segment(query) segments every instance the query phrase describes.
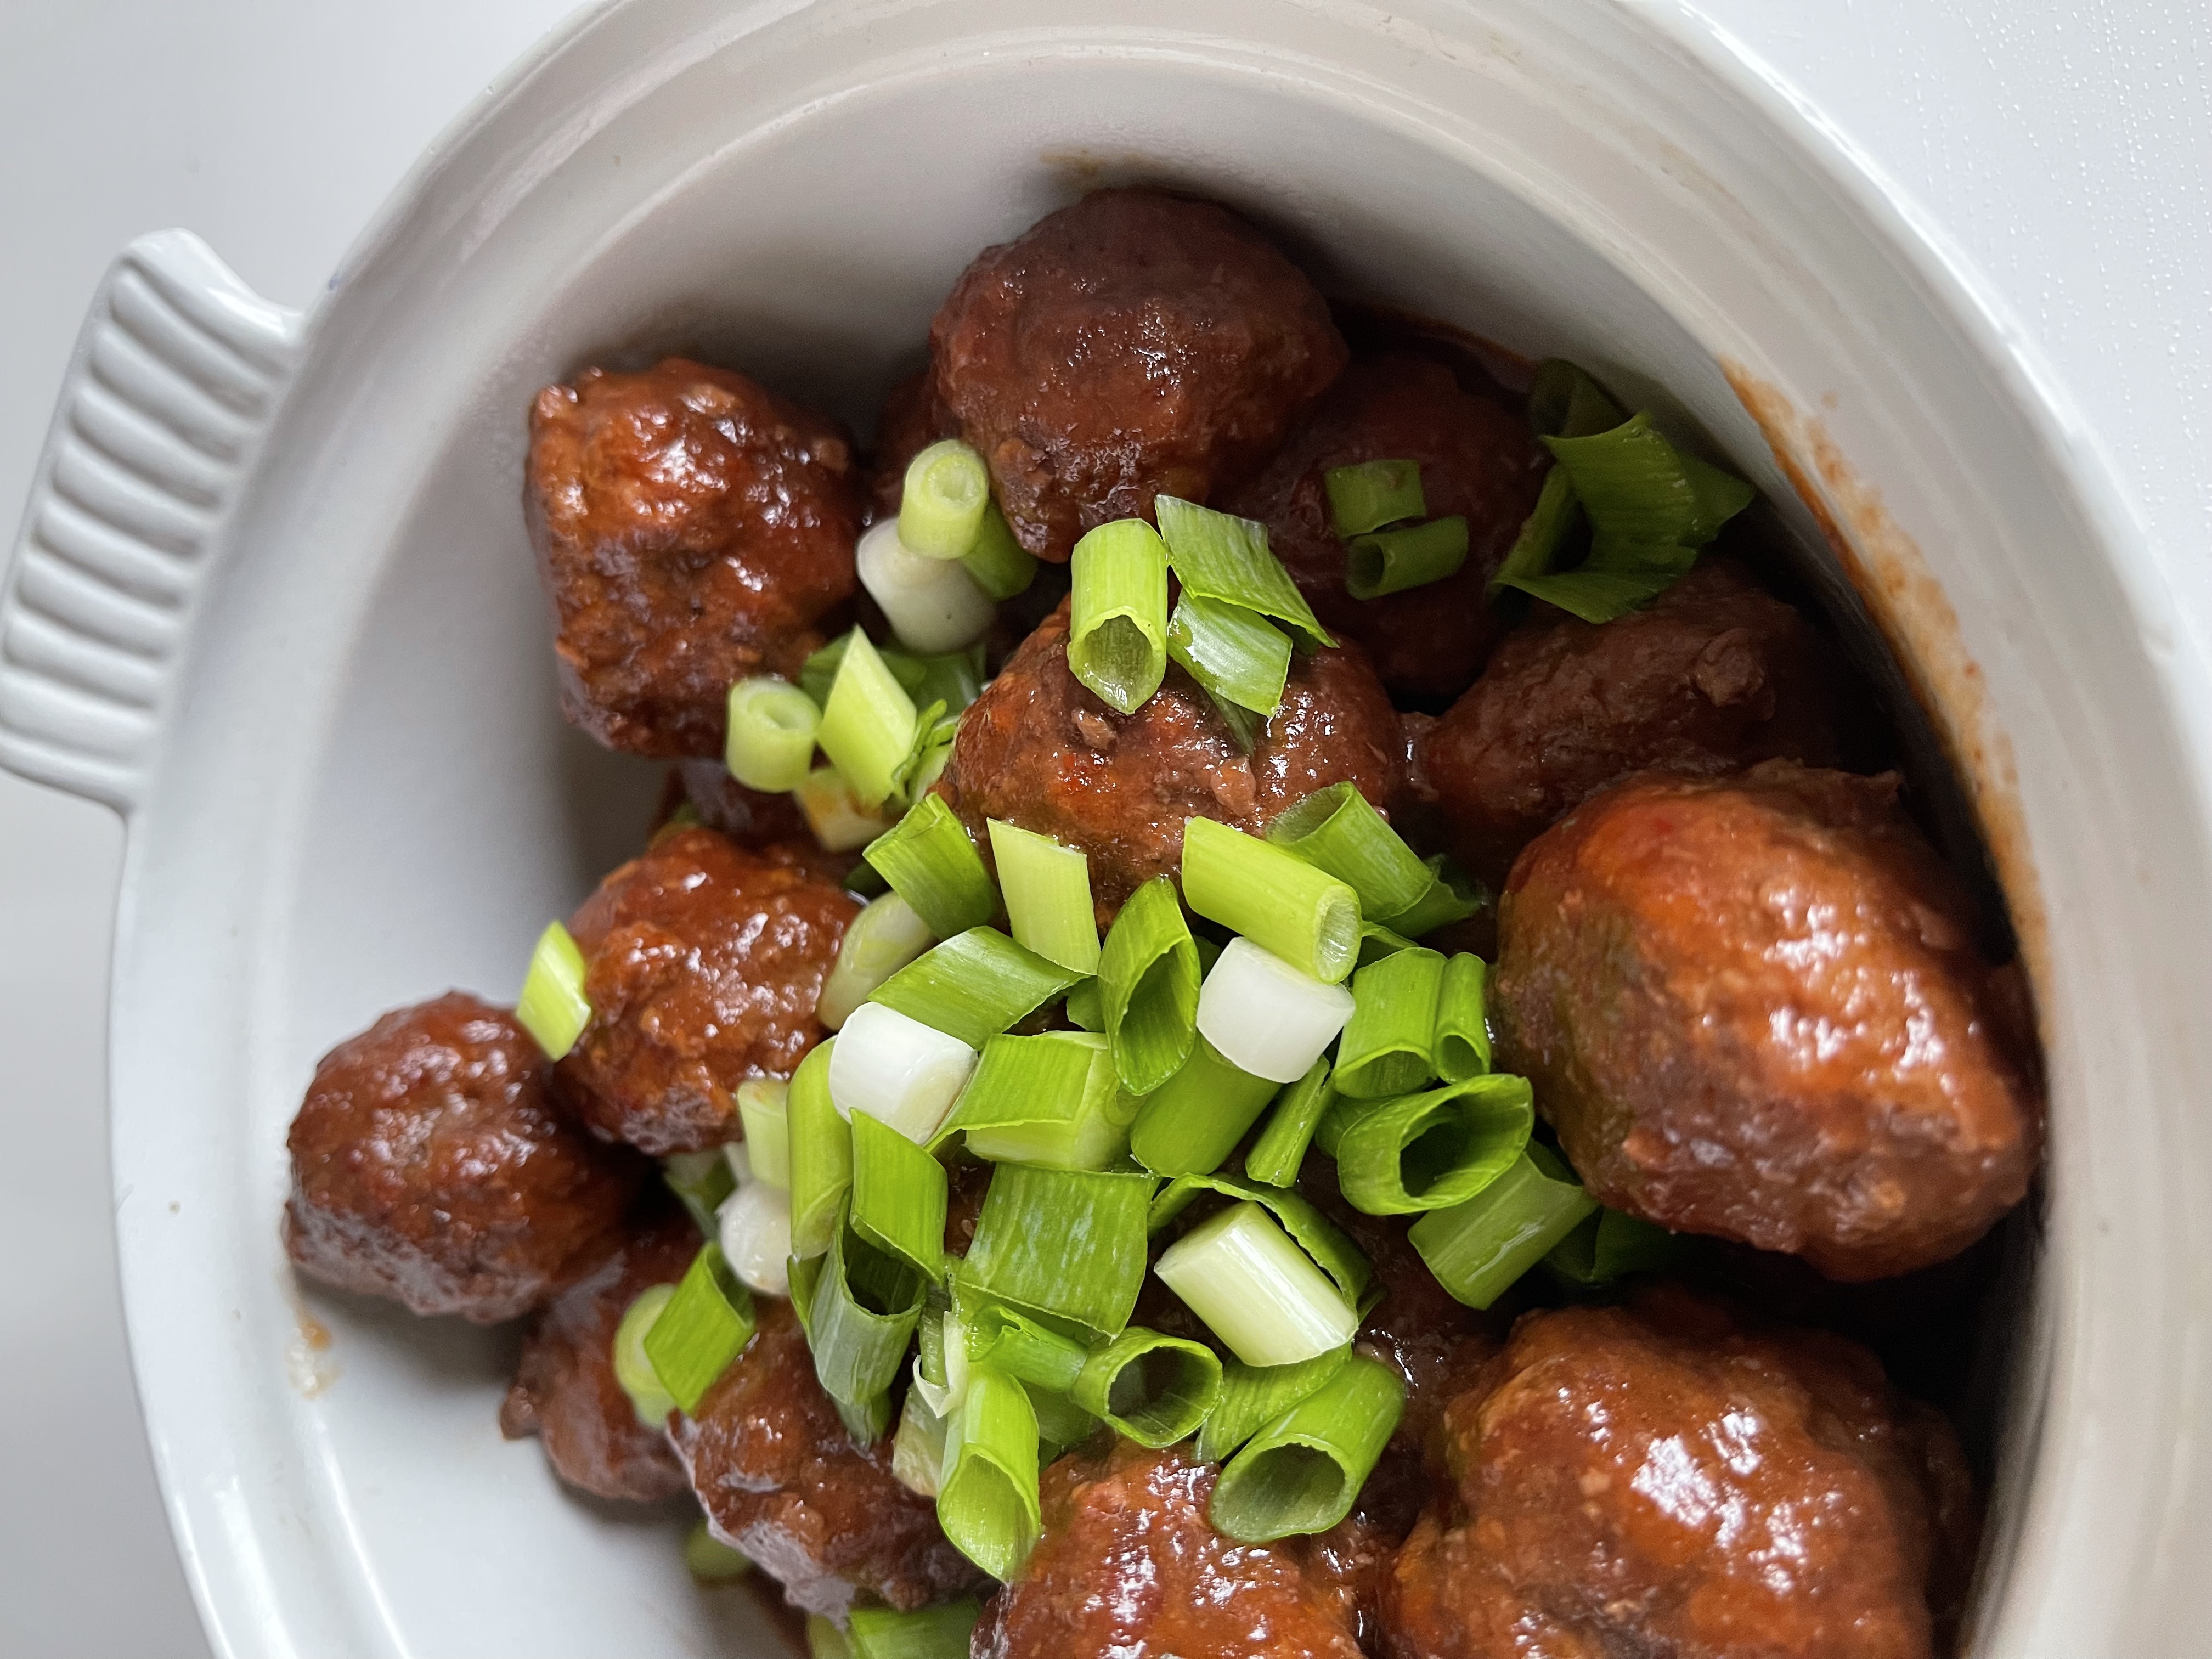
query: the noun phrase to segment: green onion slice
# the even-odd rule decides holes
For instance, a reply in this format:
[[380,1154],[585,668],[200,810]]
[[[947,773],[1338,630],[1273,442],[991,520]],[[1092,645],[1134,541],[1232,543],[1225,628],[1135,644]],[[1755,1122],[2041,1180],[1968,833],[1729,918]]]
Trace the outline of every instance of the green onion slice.
[[1362,1310],[1370,1304],[1372,1275],[1370,1264],[1350,1238],[1308,1200],[1293,1191],[1218,1175],[1181,1176],[1168,1184],[1153,1201],[1148,1220],[1149,1230],[1157,1232],[1174,1221],[1191,1202],[1206,1192],[1256,1202],[1270,1212],[1292,1239],[1326,1273],[1346,1303]]
[[1188,1059],[1169,1081],[1144,1098],[1131,1128],[1129,1147],[1135,1160],[1154,1174],[1174,1176],[1206,1174],[1218,1168],[1263,1111],[1280,1085],[1237,1068],[1202,1036],[1196,1037]]
[[1474,1197],[1513,1167],[1528,1144],[1534,1121],[1531,1088],[1524,1078],[1493,1073],[1425,1092],[1376,1101],[1345,1100],[1332,1113],[1331,1135],[1342,1195],[1356,1208],[1371,1214],[1407,1213],[1450,1207]]
[[853,1181],[853,1142],[849,1127],[836,1110],[829,1085],[829,1069],[836,1041],[832,1039],[809,1051],[791,1078],[785,1102],[791,1179],[792,1249],[794,1258],[817,1258],[830,1250],[838,1218]]
[[834,1402],[859,1412],[875,1426],[870,1443],[888,1425],[888,1391],[896,1379],[921,1313],[928,1280],[907,1262],[870,1243],[848,1224],[841,1224],[807,1293],[805,1328],[818,1381]]
[[902,1613],[890,1608],[856,1607],[848,1614],[848,1640],[854,1659],[968,1659],[973,1630],[980,1617],[980,1605],[972,1598]]
[[892,1450],[892,1473],[901,1484],[918,1495],[933,1498],[938,1495],[942,1474],[947,1434],[946,1420],[931,1407],[921,1386],[909,1387],[902,1406]]
[[884,981],[871,999],[976,1048],[1076,985],[1082,977],[1042,958],[994,928],[977,927],[949,938]]
[[1541,436],[1586,436],[1617,427],[1626,418],[1626,411],[1589,374],[1568,360],[1553,358],[1540,363],[1534,375],[1528,402],[1528,416],[1534,429]]
[[1486,967],[1481,958],[1470,953],[1458,953],[1446,962],[1437,1010],[1433,1055],[1437,1074],[1448,1082],[1462,1082],[1489,1072],[1492,1047],[1487,1025],[1486,989]]
[[1161,1254],[1153,1267],[1158,1275],[1244,1364],[1273,1366],[1304,1360],[1351,1341],[1360,1316],[1332,1281],[1259,1202],[1236,1202],[1191,1229]]
[[1241,1542],[1259,1543],[1291,1535],[1323,1532],[1344,1519],[1402,1416],[1405,1389],[1398,1373],[1376,1360],[1355,1354],[1319,1389],[1256,1433],[1224,1468],[1215,1485],[1208,1512],[1215,1529]]
[[1361,912],[1358,893],[1352,886],[1281,848],[1211,819],[1193,817],[1185,822],[1182,872],[1183,894],[1194,911],[1250,939],[1300,970],[1327,984],[1341,981],[1357,960]]
[[999,908],[999,896],[969,831],[940,795],[925,793],[894,827],[867,845],[865,856],[940,939],[990,922]]
[[1356,537],[1401,520],[1423,519],[1428,516],[1418,461],[1399,459],[1367,461],[1328,469],[1322,477],[1334,529],[1341,538]]
[[535,944],[515,1011],[516,1018],[550,1060],[560,1060],[571,1051],[593,1012],[584,990],[587,968],[580,950],[562,922],[550,922]]
[[805,1628],[808,1659],[853,1659],[853,1652],[843,1631],[825,1616],[810,1613],[805,1619]]
[[811,771],[793,793],[812,834],[824,848],[834,853],[861,848],[884,834],[889,826],[884,817],[871,809],[863,808],[842,775],[834,767],[823,766]]
[[661,1160],[664,1182],[684,1206],[704,1235],[714,1236],[716,1212],[736,1185],[736,1176],[720,1147],[674,1154]]
[[618,1323],[611,1346],[613,1369],[617,1380],[631,1403],[641,1425],[657,1432],[665,1427],[668,1413],[677,1408],[677,1402],[663,1385],[644,1347],[645,1338],[677,1292],[676,1285],[660,1284],[648,1286],[634,1297]]
[[1064,1012],[1069,1022],[1085,1032],[1103,1033],[1106,1030],[1106,1016],[1103,994],[1096,978],[1079,983],[1069,992],[1064,1005]]
[[1002,1581],[1012,1579],[1033,1547],[1041,1529],[1038,1484],[1038,1420],[1030,1396],[1019,1381],[982,1367],[972,1370],[966,1393],[950,1424],[945,1470],[938,1498],[938,1520],[949,1540],[982,1570]]
[[1487,594],[1493,599],[1501,586],[1523,587],[1527,580],[1547,578],[1558,562],[1562,549],[1583,521],[1583,514],[1565,471],[1555,465],[1545,475],[1535,505],[1520,526],[1516,540],[1487,584]]
[[1176,1073],[1192,1053],[1200,978],[1198,954],[1172,878],[1163,876],[1146,882],[1124,903],[1104,941],[1098,969],[1104,1028],[1112,1044],[1113,1058],[1124,1087],[1134,1095],[1149,1095]]
[[1200,1430],[1194,1451],[1200,1462],[1216,1462],[1224,1460],[1257,1433],[1326,1384],[1352,1356],[1348,1344],[1304,1361],[1279,1366],[1255,1367],[1232,1361],[1224,1369],[1220,1400]]
[[[1289,637],[1257,612],[1187,592],[1180,598],[1169,623],[1167,653],[1218,705],[1230,704],[1263,718],[1273,714],[1281,703],[1292,653]],[[1248,751],[1250,741],[1239,739]]]
[[986,1366],[1053,1393],[1066,1394],[1074,1388],[1089,1357],[1085,1346],[1001,1304],[986,1302],[972,1310],[964,1323],[969,1366]]
[[1079,1406],[1068,1396],[1024,1381],[1023,1384],[1038,1422],[1040,1465],[1048,1463],[1066,1449],[1088,1440],[1099,1430],[1098,1419]]
[[1036,557],[1019,545],[995,501],[986,506],[974,547],[963,559],[963,567],[976,583],[993,600],[1004,602],[1025,592],[1033,581],[1039,564]]
[[1245,1174],[1253,1181],[1279,1188],[1294,1185],[1318,1123],[1337,1098],[1328,1060],[1319,1060],[1303,1079],[1285,1091],[1275,1105],[1267,1126],[1245,1156]]
[[[848,925],[840,944],[838,957],[824,982],[817,1006],[817,1016],[830,1030],[840,1030],[853,1012],[895,973],[930,947],[937,937],[912,906],[896,892],[887,892],[872,901]],[[855,870],[872,870],[864,861]]]
[[1091,1352],[1071,1389],[1074,1403],[1139,1445],[1155,1449],[1172,1445],[1194,1432],[1214,1408],[1221,1395],[1223,1368],[1218,1355],[1200,1343],[1133,1326]]
[[1053,838],[992,818],[986,825],[1012,934],[1022,946],[1077,975],[1089,975],[1097,970],[1101,948],[1089,876],[1087,856],[1080,848],[1065,846]]
[[1383,918],[1389,927],[1412,939],[1476,914],[1490,901],[1486,889],[1442,854],[1435,854],[1422,861],[1430,876],[1429,884],[1420,897],[1407,909]]
[[728,771],[745,787],[769,793],[785,793],[798,787],[810,770],[823,714],[802,688],[771,676],[741,679],[732,685],[727,695],[725,758]]
[[642,1336],[642,1348],[665,1391],[686,1415],[694,1412],[702,1397],[748,1344],[757,1327],[750,1295],[729,1270],[718,1243],[709,1241],[699,1250],[667,1304]]
[[1398,952],[1416,948],[1415,941],[1377,923],[1364,923],[1361,928],[1358,967],[1364,969],[1376,962]]
[[1100,1337],[1110,1337],[1127,1327],[1146,1268],[1147,1218],[1154,1181],[1147,1175],[1065,1171],[1002,1163],[994,1171],[971,1246],[957,1275],[960,1285],[1028,1312],[1063,1318]]
[[1541,1149],[1534,1146],[1473,1200],[1425,1216],[1409,1230],[1408,1238],[1440,1285],[1459,1302],[1484,1310],[1560,1242],[1597,1206],[1578,1183],[1548,1174],[1534,1158]]
[[1416,946],[1395,951],[1358,970],[1352,983],[1356,1005],[1339,1045],[1334,1085],[1341,1094],[1358,1100],[1401,1096],[1425,1085],[1437,1075],[1431,1056],[1446,963],[1440,952]]
[[986,1160],[1076,1170],[1100,1170],[1118,1161],[1128,1145],[1128,1125],[1116,1112],[1120,1092],[1107,1038],[1088,1032],[1053,1031],[1033,1036],[994,1036],[986,1041],[976,1072],[937,1136],[939,1143],[963,1133],[970,1154]]
[[743,1146],[753,1176],[764,1183],[787,1191],[791,1184],[789,1155],[788,1084],[779,1079],[755,1079],[741,1083],[735,1095],[744,1136]]
[[1110,708],[1130,715],[1157,691],[1164,676],[1168,605],[1167,557],[1158,533],[1141,520],[1126,519],[1098,526],[1079,538],[1071,556],[1072,599],[1066,660],[1075,677]]
[[1436,878],[1429,866],[1415,854],[1353,783],[1346,781],[1312,793],[1267,824],[1266,840],[1351,886],[1358,894],[1363,915],[1382,920],[1407,912],[1425,898]]
[[684,1566],[696,1583],[709,1585],[733,1583],[748,1577],[753,1565],[745,1555],[714,1537],[708,1522],[702,1519],[690,1531],[684,1547]]
[[1313,647],[1334,647],[1335,641],[1323,629],[1296,583],[1269,549],[1265,525],[1160,495],[1152,503],[1169,560],[1185,592],[1249,610],[1283,623]]
[[893,795],[902,771],[914,749],[918,729],[918,710],[864,633],[856,628],[847,637],[847,645],[825,700],[817,740],[863,810],[873,810]]
[[[1577,1224],[1544,1258],[1545,1265],[1579,1287],[1603,1286],[1629,1273],[1666,1270],[1677,1266],[1692,1252],[1689,1238],[1614,1209],[1602,1208]],[[1563,1176],[1564,1169],[1545,1172]]]
[[934,1279],[941,1272],[949,1183],[944,1167],[931,1153],[865,1112],[854,1112],[850,1123],[853,1147],[852,1225],[867,1243],[907,1265],[925,1279]]
[[1608,554],[1624,557],[1630,550],[1675,550],[1700,548],[1714,538],[1726,521],[1750,504],[1756,493],[1748,483],[1679,450],[1655,428],[1647,411],[1606,431],[1579,437],[1544,438],[1593,525],[1593,557],[1614,568]]
[[905,473],[897,522],[899,538],[913,551],[935,559],[962,559],[974,550],[990,497],[990,480],[983,459],[974,448],[955,438],[927,445],[912,459]]
[[1455,574],[1465,564],[1469,545],[1468,522],[1462,516],[1452,515],[1401,528],[1375,532],[1353,538],[1347,545],[1346,590],[1356,599],[1368,600],[1433,583]]

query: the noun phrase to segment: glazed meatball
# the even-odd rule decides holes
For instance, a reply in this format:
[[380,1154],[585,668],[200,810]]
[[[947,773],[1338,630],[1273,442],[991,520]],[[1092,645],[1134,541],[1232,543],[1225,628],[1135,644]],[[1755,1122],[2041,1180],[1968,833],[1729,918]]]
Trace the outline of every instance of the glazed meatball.
[[1206,1516],[1216,1473],[1212,1466],[1193,1463],[1180,1450],[1149,1451],[1118,1440],[1108,1450],[1071,1452],[1048,1468],[1042,1481],[1042,1537],[1021,1571],[988,1605],[971,1648],[979,1659],[1073,1659],[1073,1656],[1115,1655],[1140,1659],[1205,1656],[1206,1659],[1358,1659],[1354,1628],[1328,1571],[1313,1564],[1310,1540],[1243,1546],[1215,1533]]
[[580,1115],[593,1131],[659,1157],[738,1139],[734,1090],[749,1077],[787,1077],[823,1033],[814,1010],[857,902],[816,867],[817,849],[802,846],[743,849],[714,830],[694,827],[664,833],[643,855],[611,873],[569,921],[569,929],[589,963],[585,988],[593,1015],[560,1069],[577,1084]]
[[1419,738],[1414,757],[1416,788],[1440,804],[1456,852],[1486,881],[1501,882],[1520,849],[1566,811],[1610,781],[1645,768],[1713,775],[1776,757],[1826,767],[1845,759],[1854,685],[1837,652],[1796,611],[1757,587],[1736,564],[1707,559],[1645,610],[1595,626],[1542,605],[1503,642],[1474,687]]
[[[1356,359],[1263,470],[1217,503],[1225,510],[1266,524],[1273,550],[1297,582],[1327,628],[1365,647],[1384,685],[1395,696],[1439,700],[1456,696],[1474,679],[1492,644],[1496,624],[1486,587],[1534,505],[1547,459],[1522,416],[1491,398],[1469,395],[1443,364],[1405,353],[1387,353]],[[1394,459],[1418,461],[1429,517],[1464,516],[1470,542],[1465,565],[1444,580],[1370,600],[1353,599],[1346,586],[1347,549],[1335,530],[1323,483],[1328,470],[1362,461]]]
[[729,371],[672,357],[639,374],[588,369],[572,385],[545,387],[532,406],[525,512],[553,610],[563,708],[568,719],[612,748],[653,757],[713,756],[722,750],[726,690],[736,678],[766,672],[793,676],[806,654],[823,643],[817,625],[853,595],[863,495],[852,445],[839,426]]
[[1830,1278],[1853,1281],[1899,1273],[1956,1255],[2023,1196],[2039,1149],[2040,1101],[1996,974],[1975,946],[1973,914],[1960,884],[1897,808],[1895,777],[1869,779],[1771,762],[1734,781],[1643,775],[1589,800],[1522,854],[1502,902],[1500,957],[1491,994],[1500,1068],[1528,1075],[1566,1154],[1595,1197],[1658,1224],[1799,1255]]
[[978,1587],[983,1577],[941,1535],[932,1502],[908,1491],[890,1473],[890,1443],[856,1448],[817,1381],[805,1337],[789,1303],[761,1297],[755,1302],[760,1326],[750,1346],[704,1395],[692,1417],[675,1419],[672,1437],[714,1534],[781,1582],[792,1605],[824,1614],[842,1613],[859,1591],[902,1608],[912,1608]]
[[515,1318],[543,1303],[603,1255],[646,1171],[642,1160],[594,1142],[556,1107],[554,1075],[536,1044],[506,1011],[459,991],[390,1014],[323,1056],[289,1132],[292,1182],[283,1225],[286,1250],[303,1272],[341,1289],[390,1297],[421,1315],[456,1315],[484,1324]]
[[686,760],[677,769],[676,801],[690,805],[699,822],[746,847],[805,841],[811,833],[793,795],[764,793],[738,784],[720,758]]
[[1580,1308],[1531,1314],[1443,1414],[1443,1494],[1399,1553],[1386,1589],[1382,1619],[1394,1659],[1598,1659],[1634,1654],[1698,1659],[1756,1654],[1765,1659],[1925,1659],[1931,1652],[1930,1571],[1972,1524],[1964,1462],[1948,1429],[1933,1413],[1897,1399],[1867,1351],[1826,1334],[1747,1331],[1721,1309],[1665,1291],[1631,1309]]
[[536,1434],[556,1476],[570,1486],[608,1499],[652,1502],[676,1496],[687,1489],[684,1474],[660,1424],[644,1424],[615,1375],[612,1345],[622,1316],[639,1294],[649,1287],[680,1280],[701,1244],[697,1230],[686,1213],[672,1209],[630,1234],[589,1273],[557,1296],[540,1315],[526,1342],[499,1420],[509,1439]]
[[1151,514],[1157,492],[1204,502],[1216,486],[1259,465],[1340,371],[1348,355],[1322,299],[1297,270],[1251,227],[1223,208],[1147,190],[1105,190],[1048,216],[1012,242],[985,249],[963,275],[932,325],[937,392],[990,467],[999,501],[1018,541],[1039,557],[1064,562],[1081,533],[1107,520]]
[[939,789],[988,850],[983,823],[994,817],[1085,849],[1102,928],[1145,880],[1179,869],[1183,819],[1203,815],[1258,834],[1267,821],[1316,789],[1348,779],[1377,805],[1388,805],[1403,787],[1403,748],[1395,710],[1357,647],[1319,652],[1294,659],[1283,703],[1245,755],[1212,703],[1182,669],[1170,665],[1162,689],[1132,716],[1117,714],[1077,680],[1067,664],[1068,609],[1065,603],[1032,634],[963,718]]

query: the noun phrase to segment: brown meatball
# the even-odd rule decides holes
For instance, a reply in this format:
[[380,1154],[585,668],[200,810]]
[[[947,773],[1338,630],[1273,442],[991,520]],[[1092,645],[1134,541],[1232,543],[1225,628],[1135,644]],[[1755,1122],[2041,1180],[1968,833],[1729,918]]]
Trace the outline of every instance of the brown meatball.
[[933,321],[931,337],[939,394],[990,466],[999,501],[1020,544],[1042,558],[1064,562],[1082,532],[1115,518],[1151,516],[1156,492],[1203,502],[1217,485],[1257,465],[1336,376],[1348,356],[1325,303],[1304,276],[1249,224],[1219,206],[1142,190],[1104,190],[1046,217],[1014,241],[985,249],[963,275]]
[[1414,757],[1416,788],[1439,801],[1458,853],[1485,880],[1501,882],[1520,848],[1577,803],[1617,778],[1645,768],[1713,775],[1775,757],[1826,766],[1843,761],[1853,684],[1833,647],[1796,611],[1758,588],[1737,565],[1708,559],[1644,611],[1599,626],[1541,605],[1500,645],[1477,683],[1419,741]]
[[1042,1538],[1017,1578],[990,1602],[973,1641],[976,1659],[1075,1659],[1075,1656],[1114,1655],[1131,1659],[1358,1659],[1353,1626],[1329,1571],[1314,1566],[1305,1539],[1256,1546],[1238,1544],[1214,1532],[1205,1514],[1216,1475],[1213,1466],[1192,1463],[1179,1450],[1152,1451],[1117,1440],[1104,1452],[1079,1451],[1057,1460],[1042,1478]]
[[1965,890],[1895,805],[1895,777],[1869,779],[1771,762],[1733,781],[1644,775],[1588,801],[1522,854],[1502,902],[1500,957],[1491,994],[1500,1068],[1527,1074],[1571,1161],[1597,1198],[1654,1223],[1800,1255],[1832,1279],[1865,1279],[1902,1273],[1954,1255],[2024,1195],[2039,1148],[2040,1104],[1996,1000]]
[[756,1298],[759,1330],[746,1350],[710,1389],[691,1417],[674,1419],[671,1437],[714,1534],[782,1583],[790,1603],[818,1613],[841,1613],[858,1590],[905,1609],[959,1594],[983,1583],[983,1576],[942,1536],[932,1502],[908,1491],[890,1473],[890,1443],[856,1448],[817,1382],[805,1337],[787,1301]]
[[814,1010],[858,902],[812,867],[819,852],[805,845],[744,850],[713,830],[693,827],[663,834],[643,855],[614,871],[570,920],[569,929],[589,963],[585,988],[593,1015],[561,1070],[580,1085],[580,1113],[593,1131],[659,1157],[738,1139],[734,1090],[749,1077],[787,1077],[823,1033]]
[[511,1440],[536,1433],[556,1475],[568,1485],[609,1499],[654,1502],[685,1491],[685,1476],[660,1425],[645,1425],[615,1375],[612,1346],[618,1324],[632,1302],[648,1287],[679,1281],[700,1246],[699,1232],[686,1212],[672,1209],[626,1237],[595,1269],[560,1294],[541,1314],[526,1341],[499,1419],[503,1434]]
[[811,834],[793,796],[756,792],[738,783],[720,758],[685,760],[679,764],[675,799],[690,805],[700,822],[746,847],[805,841]]
[[554,606],[563,708],[568,719],[612,748],[654,757],[715,756],[722,748],[726,690],[735,679],[764,672],[793,676],[805,656],[823,641],[815,625],[853,595],[862,496],[851,443],[836,422],[774,395],[741,374],[672,357],[639,374],[586,369],[572,386],[546,386],[533,403],[525,507],[543,579]]
[[368,1030],[339,1044],[321,1059],[288,1137],[293,1176],[283,1222],[284,1248],[302,1271],[337,1288],[394,1298],[418,1315],[456,1315],[485,1324],[526,1314],[586,1270],[605,1251],[646,1170],[641,1160],[593,1142],[555,1107],[553,1075],[536,1044],[507,1012],[461,992],[386,1014]]
[[1941,1547],[1972,1523],[1964,1462],[1948,1428],[1931,1412],[1897,1399],[1867,1351],[1826,1333],[1748,1332],[1724,1312],[1678,1292],[1662,1292],[1633,1309],[1578,1308],[1525,1316],[1502,1352],[1446,1409],[1439,1437],[1449,1478],[1444,1494],[1400,1552],[1385,1592],[1383,1623],[1395,1659],[1603,1659],[1629,1654],[1699,1659],[1756,1654],[1765,1659],[1924,1659],[1932,1651],[1929,1583]]
[[[1443,365],[1406,353],[1389,353],[1356,359],[1263,470],[1218,502],[1224,509],[1267,524],[1270,544],[1330,630],[1365,647],[1382,682],[1395,696],[1443,699],[1457,695],[1476,677],[1497,629],[1486,587],[1534,505],[1547,460],[1523,416],[1492,399],[1469,395]],[[1371,600],[1353,599],[1346,586],[1347,548],[1336,532],[1322,480],[1328,469],[1389,458],[1418,461],[1429,517],[1464,516],[1468,523],[1469,554],[1460,571],[1442,580]]]
[[1315,790],[1348,779],[1377,805],[1387,805],[1402,789],[1405,763],[1395,713],[1358,648],[1318,652],[1293,660],[1283,703],[1246,756],[1212,703],[1182,669],[1170,665],[1162,689],[1132,716],[1117,714],[1077,681],[1067,664],[1068,608],[1065,604],[1041,624],[963,717],[939,790],[968,823],[988,856],[983,822],[994,817],[1084,848],[1102,927],[1143,881],[1178,870],[1184,818],[1206,816],[1257,834],[1268,820]]

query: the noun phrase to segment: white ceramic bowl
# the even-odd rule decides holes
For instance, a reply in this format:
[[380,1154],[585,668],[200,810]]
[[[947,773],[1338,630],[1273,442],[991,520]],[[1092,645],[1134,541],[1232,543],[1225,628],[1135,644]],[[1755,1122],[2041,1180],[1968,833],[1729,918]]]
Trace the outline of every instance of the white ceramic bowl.
[[1955,754],[2006,884],[2039,994],[2052,1083],[2051,1162],[1975,1624],[1975,1652],[2086,1659],[2203,1651],[2191,1571],[2211,1553],[2212,1141],[2196,1104],[2211,1070],[2196,953],[2212,933],[2212,857],[2162,661],[2165,634],[2104,483],[1981,305],[1838,143],[1673,4],[1319,0],[635,1],[590,14],[547,46],[437,145],[307,317],[260,302],[189,236],[151,237],[125,254],[94,304],[0,605],[0,762],[113,805],[129,822],[111,1015],[116,1206],[139,1388],[182,1552],[219,1652],[234,1656],[769,1653],[767,1634],[684,1583],[665,1522],[628,1520],[562,1497],[534,1449],[495,1433],[512,1337],[295,1292],[276,1244],[285,1125],[316,1054],[385,1008],[455,984],[511,994],[534,933],[635,844],[658,775],[564,731],[517,498],[529,393],[586,361],[677,348],[726,359],[866,422],[962,264],[1094,181],[1162,180],[1229,199],[1276,231],[1328,286],[1464,323],[1527,352],[1567,354],[1708,434],[1779,504],[1832,600],[1862,595]]

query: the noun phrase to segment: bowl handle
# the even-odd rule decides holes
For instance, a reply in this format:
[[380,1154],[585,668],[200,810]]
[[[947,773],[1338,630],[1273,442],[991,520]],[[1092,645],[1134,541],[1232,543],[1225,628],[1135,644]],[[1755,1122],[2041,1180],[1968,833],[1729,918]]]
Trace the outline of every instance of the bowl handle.
[[0,768],[131,813],[137,803],[173,701],[190,629],[229,512],[293,374],[303,337],[303,315],[258,297],[195,235],[172,229],[135,240],[106,272],[76,344],[11,556],[0,580]]

